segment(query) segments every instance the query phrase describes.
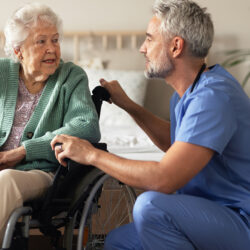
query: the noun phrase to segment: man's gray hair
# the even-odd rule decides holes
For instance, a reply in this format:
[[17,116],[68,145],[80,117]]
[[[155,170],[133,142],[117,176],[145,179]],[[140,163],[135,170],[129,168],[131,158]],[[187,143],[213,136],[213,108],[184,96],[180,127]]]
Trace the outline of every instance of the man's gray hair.
[[153,9],[155,15],[162,21],[161,30],[166,39],[170,39],[176,36],[182,37],[187,44],[189,51],[192,56],[203,58],[207,56],[209,50],[212,44],[214,35],[214,31],[213,24],[211,19],[210,14],[206,13],[206,8],[202,8],[198,6],[195,2],[188,0],[156,0]]
[[7,22],[4,29],[5,39],[5,45],[4,49],[7,56],[11,57],[13,60],[18,61],[13,49],[18,49],[26,39],[28,36],[31,28],[35,26],[39,20],[44,21],[50,24],[55,25],[59,34],[59,39],[62,34],[62,23],[61,19],[57,16],[51,8],[43,4],[37,3],[31,3],[27,4],[15,11],[13,15]]

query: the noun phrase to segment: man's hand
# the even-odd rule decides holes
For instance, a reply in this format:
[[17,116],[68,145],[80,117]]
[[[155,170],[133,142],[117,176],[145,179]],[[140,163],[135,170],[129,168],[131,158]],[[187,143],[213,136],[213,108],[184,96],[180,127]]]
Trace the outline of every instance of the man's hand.
[[[97,149],[96,148],[92,146],[92,144],[85,140],[75,137],[67,135],[58,135],[52,140],[51,145],[52,149],[55,151],[55,155],[57,159],[61,165],[66,166],[67,164],[65,161],[66,158],[70,159],[81,164],[87,165],[91,165],[92,158],[93,158]],[[60,143],[60,146],[55,145]]]
[[170,135],[170,124],[169,122],[158,117],[147,110],[143,107],[137,104],[129,98],[120,85],[118,81],[112,81],[108,82],[101,78],[100,82],[103,87],[107,89],[111,96],[111,101],[118,106],[127,112],[144,131],[150,138],[154,144],[162,150],[165,151],[169,148],[171,144]]
[[100,83],[103,87],[107,89],[111,96],[111,102],[112,102],[121,108],[125,110],[127,110],[128,106],[130,105],[132,101],[127,95],[120,85],[118,81],[112,81],[108,82],[103,79],[100,79]]
[[14,167],[25,158],[26,154],[26,150],[25,150],[24,146],[23,146],[18,147],[18,148],[7,151],[0,152],[0,170],[6,169],[8,168],[12,168]]

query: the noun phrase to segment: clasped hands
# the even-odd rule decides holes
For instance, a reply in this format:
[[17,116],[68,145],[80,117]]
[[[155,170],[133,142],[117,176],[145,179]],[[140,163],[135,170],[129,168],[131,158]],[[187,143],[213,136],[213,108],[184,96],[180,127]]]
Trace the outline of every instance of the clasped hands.
[[8,168],[12,168],[14,167],[25,158],[26,152],[24,146],[20,146],[20,147],[7,151],[0,152],[0,170],[3,170]]

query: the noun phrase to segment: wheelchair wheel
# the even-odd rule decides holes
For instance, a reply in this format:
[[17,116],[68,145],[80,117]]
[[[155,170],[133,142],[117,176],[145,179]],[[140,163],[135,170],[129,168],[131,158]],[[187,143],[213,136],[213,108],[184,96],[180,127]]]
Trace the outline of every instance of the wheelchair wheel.
[[[105,237],[111,230],[128,223],[132,221],[132,213],[133,207],[136,197],[134,190],[130,187],[107,175],[103,175],[94,186],[91,191],[85,204],[83,209],[77,211],[70,221],[70,223],[66,226],[65,235],[65,248],[68,250],[96,250],[103,249]],[[75,242],[73,235],[75,234],[78,242]],[[76,232],[75,228],[79,228]]]
[[101,195],[98,201],[94,201],[91,207],[89,215],[86,223],[85,230],[85,236],[88,237],[88,241],[83,243],[86,250],[93,250],[102,249],[104,245],[104,241],[106,236],[111,230],[116,228],[122,225],[132,222],[132,213],[133,207],[136,197],[134,190],[130,187],[112,178],[109,178],[104,182],[102,190]]

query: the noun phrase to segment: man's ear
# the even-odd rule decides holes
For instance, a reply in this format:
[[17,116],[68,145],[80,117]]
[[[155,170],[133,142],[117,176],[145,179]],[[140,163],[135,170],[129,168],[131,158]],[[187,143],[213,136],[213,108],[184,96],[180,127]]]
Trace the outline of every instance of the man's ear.
[[184,39],[178,36],[177,36],[173,38],[171,42],[171,46],[170,48],[173,58],[177,58],[178,57],[183,53],[184,49],[185,42]]

